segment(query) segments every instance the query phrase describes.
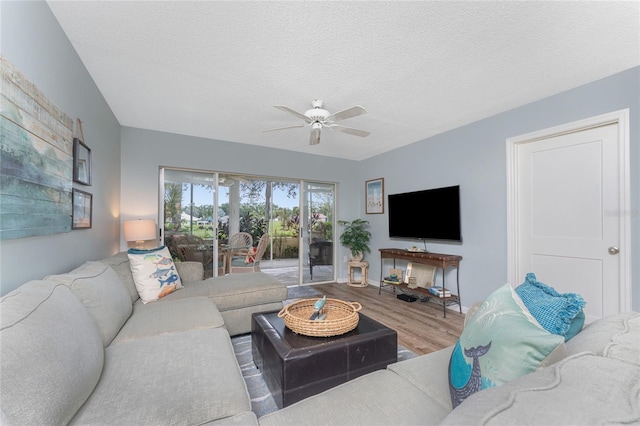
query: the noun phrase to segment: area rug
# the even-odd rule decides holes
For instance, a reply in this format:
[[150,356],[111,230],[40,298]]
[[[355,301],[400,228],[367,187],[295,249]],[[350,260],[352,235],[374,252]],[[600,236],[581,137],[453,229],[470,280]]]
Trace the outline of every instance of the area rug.
[[287,300],[294,299],[299,299],[316,297],[321,296],[321,293],[317,291],[314,287],[310,286],[300,286],[294,285],[296,286],[288,286],[288,293]]
[[[252,410],[258,418],[264,415],[272,412],[278,409],[275,401],[262,376],[261,372],[256,366],[253,361],[251,346],[251,334],[246,334],[231,338],[236,357],[241,368],[244,379],[246,383],[251,400],[251,404]],[[398,361],[414,358],[416,354],[398,344]]]

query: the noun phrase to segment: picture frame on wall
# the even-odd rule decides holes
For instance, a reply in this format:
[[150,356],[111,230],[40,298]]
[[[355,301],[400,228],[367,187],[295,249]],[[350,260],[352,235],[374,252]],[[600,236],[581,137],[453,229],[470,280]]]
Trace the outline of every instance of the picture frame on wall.
[[84,185],[91,186],[91,149],[78,138],[73,138],[73,181]]
[[92,226],[92,194],[84,191],[73,188],[72,193],[72,229],[90,229]]
[[369,180],[365,182],[365,198],[366,214],[384,214],[384,178],[379,178],[377,179]]

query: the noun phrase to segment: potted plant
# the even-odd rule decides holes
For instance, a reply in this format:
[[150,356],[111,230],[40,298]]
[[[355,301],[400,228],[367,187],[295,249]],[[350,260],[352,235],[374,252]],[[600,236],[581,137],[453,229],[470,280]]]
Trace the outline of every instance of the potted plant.
[[339,225],[344,225],[344,230],[340,236],[340,241],[342,245],[350,249],[350,256],[353,261],[361,261],[365,252],[370,252],[369,244],[371,233],[366,229],[369,225],[368,221],[361,219],[356,219],[350,222],[348,221],[338,221]]

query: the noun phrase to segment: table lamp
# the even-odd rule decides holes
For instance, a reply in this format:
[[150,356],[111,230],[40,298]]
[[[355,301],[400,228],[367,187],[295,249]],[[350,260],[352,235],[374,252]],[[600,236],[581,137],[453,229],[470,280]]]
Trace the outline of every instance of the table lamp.
[[156,225],[154,220],[142,220],[132,220],[124,221],[124,239],[127,241],[136,241],[136,249],[144,249],[144,240],[151,240],[156,238]]

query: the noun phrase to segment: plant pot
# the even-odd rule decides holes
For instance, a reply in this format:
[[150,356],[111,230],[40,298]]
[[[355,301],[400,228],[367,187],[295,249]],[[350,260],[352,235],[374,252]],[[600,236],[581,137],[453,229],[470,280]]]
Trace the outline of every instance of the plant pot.
[[350,253],[350,259],[351,261],[358,262],[362,261],[363,257],[364,257],[364,253],[360,251],[355,255],[351,252]]

